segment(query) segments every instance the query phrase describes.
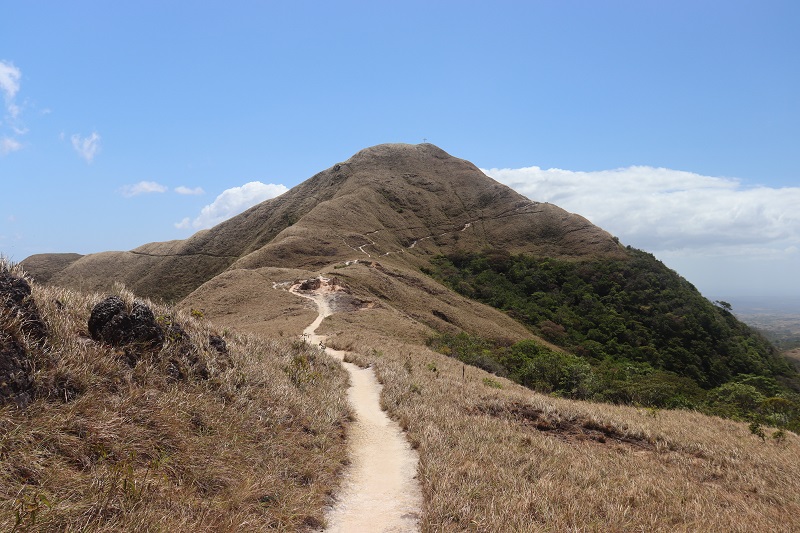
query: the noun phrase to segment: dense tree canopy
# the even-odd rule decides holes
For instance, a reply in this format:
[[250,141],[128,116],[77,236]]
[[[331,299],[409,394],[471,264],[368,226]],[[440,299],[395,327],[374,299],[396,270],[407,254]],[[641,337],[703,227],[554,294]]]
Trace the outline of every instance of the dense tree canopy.
[[[766,339],[736,318],[727,302],[712,303],[701,295],[694,286],[647,253],[629,247],[627,259],[575,261],[511,254],[495,250],[436,257],[426,273],[460,293],[503,310],[564,351],[554,351],[530,340],[510,347],[487,347],[485,341],[466,336],[440,336],[431,343],[467,362],[507,376],[535,389],[583,398],[664,407],[699,408],[727,416],[758,418],[784,426],[790,417],[784,411],[798,412],[800,380],[796,371]],[[791,409],[779,401],[768,402],[778,397],[791,404]],[[771,416],[778,407],[783,410],[780,417]]]

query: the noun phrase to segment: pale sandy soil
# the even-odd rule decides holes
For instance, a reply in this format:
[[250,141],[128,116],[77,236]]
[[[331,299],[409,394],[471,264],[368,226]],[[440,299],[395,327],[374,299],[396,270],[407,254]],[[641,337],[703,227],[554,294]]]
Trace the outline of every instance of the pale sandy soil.
[[[371,368],[364,369],[343,361],[345,352],[326,348],[326,352],[340,360],[350,375],[351,386],[347,394],[355,417],[348,431],[350,465],[346,473],[342,489],[336,498],[336,502],[328,514],[328,532],[398,532],[417,531],[422,502],[421,489],[416,478],[418,455],[410,446],[398,424],[390,419],[380,407],[379,399],[382,386],[377,381]],[[326,337],[314,334],[324,318],[331,314],[326,295],[332,290],[323,280],[322,286],[312,292],[297,292],[297,287],[292,287],[291,292],[315,301],[319,310],[317,318],[304,331],[304,337],[311,343],[324,345]]]

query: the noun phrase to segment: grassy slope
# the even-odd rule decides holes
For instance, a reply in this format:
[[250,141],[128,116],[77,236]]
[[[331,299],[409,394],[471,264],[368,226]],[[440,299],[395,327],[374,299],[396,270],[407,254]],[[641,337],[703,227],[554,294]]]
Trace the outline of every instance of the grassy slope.
[[[209,371],[209,378],[170,379],[165,360],[176,355],[175,343],[168,343],[158,354],[144,354],[133,369],[120,358],[120,351],[91,341],[85,334],[89,312],[102,295],[34,286],[33,294],[50,332],[44,349],[28,341],[25,347],[35,360],[36,400],[23,411],[12,406],[0,406],[0,530],[12,530],[16,523],[29,530],[158,531],[235,531],[280,530],[293,531],[323,523],[323,508],[338,483],[338,473],[346,459],[344,429],[349,412],[344,394],[347,378],[338,363],[294,340],[271,340],[225,332],[229,355],[224,357],[209,347],[209,335],[218,333],[205,322],[163,306],[153,306],[157,316],[172,316],[187,332]],[[133,296],[123,290],[120,294],[129,301]],[[4,320],[2,328],[15,327]]]
[[[518,339],[526,334],[475,302],[466,303],[454,294],[430,294],[444,289],[403,269],[401,263],[383,259],[384,266],[358,264],[325,271],[353,289],[353,295],[379,304],[365,309],[338,312],[323,322],[322,332],[330,335],[328,346],[355,351],[354,360],[373,365],[385,385],[382,399],[390,414],[400,422],[421,454],[420,476],[426,501],[422,522],[424,531],[558,531],[567,529],[672,531],[679,530],[734,531],[800,529],[800,438],[788,432],[783,440],[773,439],[774,429],[766,428],[766,443],[750,432],[747,425],[687,411],[651,410],[564,400],[537,394],[474,368],[468,368],[422,346],[434,328],[459,327],[432,314],[437,309],[468,330],[485,335]],[[279,323],[284,335],[298,334],[305,323],[277,318],[263,321],[264,332],[274,334]],[[265,287],[299,272],[263,269]],[[269,296],[266,287],[260,301],[266,316],[273,316],[272,305],[295,305]],[[224,291],[209,289],[209,301],[224,295]],[[234,312],[255,313],[255,303]]]
[[[304,349],[286,340],[273,341],[227,333],[233,365],[206,382],[168,383],[157,361],[142,361],[134,370],[122,365],[112,351],[80,337],[97,296],[35,286],[34,294],[51,329],[49,349],[36,380],[56,389],[57,376],[69,376],[86,391],[72,402],[42,397],[23,413],[7,407],[0,410],[3,430],[0,519],[9,528],[20,515],[46,529],[77,528],[87,523],[96,530],[188,530],[297,529],[322,523],[322,508],[344,458],[344,376],[327,358],[316,358],[319,374],[287,373]],[[768,429],[766,443],[750,433],[746,425],[684,411],[658,411],[570,401],[540,395],[422,347],[429,327],[390,306],[402,291],[395,276],[373,278],[389,298],[372,308],[336,314],[323,322],[323,331],[331,334],[330,346],[355,349],[354,360],[373,364],[385,387],[381,399],[420,453],[419,477],[425,496],[422,524],[424,531],[505,531],[618,530],[791,531],[800,527],[800,438],[790,433],[779,443]],[[200,345],[212,330],[180,312],[176,316]],[[334,271],[351,280],[376,276],[375,267],[359,267]],[[284,336],[296,335],[305,324],[300,318],[287,322]],[[156,306],[156,314],[170,314],[173,310]],[[66,304],[67,315],[54,302]]]
[[385,387],[381,399],[391,415],[398,420],[421,455],[420,473],[426,504],[423,517],[424,531],[790,531],[800,529],[800,438],[789,432],[781,442],[768,429],[766,443],[749,432],[747,425],[686,411],[650,411],[638,408],[571,401],[541,395],[431,351],[369,329],[370,318],[363,316],[335,315],[323,323],[324,330],[334,334],[329,345],[358,346],[357,362],[373,365]]

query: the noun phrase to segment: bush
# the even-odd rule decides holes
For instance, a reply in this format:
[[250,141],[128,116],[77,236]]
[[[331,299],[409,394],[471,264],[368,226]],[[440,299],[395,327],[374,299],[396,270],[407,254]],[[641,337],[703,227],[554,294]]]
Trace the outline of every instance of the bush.
[[592,372],[590,365],[582,359],[572,354],[553,351],[540,345],[534,341],[526,340],[518,343],[509,348],[501,359],[509,369],[512,379],[528,387],[545,392],[555,392],[573,397],[586,398],[590,393],[588,386]]
[[708,395],[708,403],[712,412],[735,418],[744,418],[750,413],[755,412],[765,399],[763,395],[753,386],[735,382],[731,382],[722,385],[710,391]]

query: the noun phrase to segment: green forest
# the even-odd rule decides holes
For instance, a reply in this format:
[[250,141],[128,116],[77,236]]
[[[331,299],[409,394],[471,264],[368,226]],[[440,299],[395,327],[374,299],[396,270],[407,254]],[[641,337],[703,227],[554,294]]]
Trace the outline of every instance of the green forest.
[[683,408],[800,431],[800,376],[769,341],[734,316],[729,303],[707,301],[694,286],[646,252],[627,247],[627,259],[573,261],[513,254],[495,250],[438,256],[424,272],[459,293],[495,307],[525,324],[531,331],[560,350],[535,341],[524,341],[514,344],[492,342],[465,334],[436,336],[428,342],[434,349],[542,392],[574,398],[658,408]]

